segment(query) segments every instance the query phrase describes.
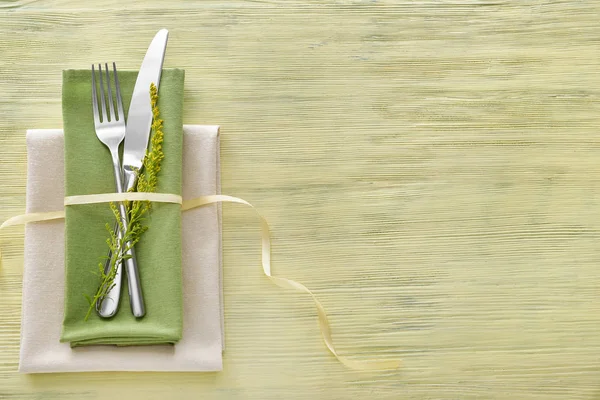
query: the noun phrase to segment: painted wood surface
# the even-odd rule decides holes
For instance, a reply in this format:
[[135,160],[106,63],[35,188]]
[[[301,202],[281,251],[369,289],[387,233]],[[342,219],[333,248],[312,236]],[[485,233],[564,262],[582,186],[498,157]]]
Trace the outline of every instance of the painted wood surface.
[[358,358],[403,358],[403,369],[396,373],[360,373],[347,370],[327,353],[319,336],[315,311],[309,298],[277,288],[261,275],[258,220],[248,208],[224,205],[224,264],[227,350],[223,372],[205,374],[107,373],[28,376],[17,374],[22,270],[22,227],[0,232],[4,263],[0,273],[0,399],[350,399],[600,399],[600,175],[598,164],[600,153],[600,4],[596,1],[504,1],[474,0],[375,1],[121,1],[84,2],[72,0],[24,1],[0,1],[0,220],[25,211],[25,129],[61,127],[61,69],[86,68],[93,62],[115,60],[121,68],[138,68],[150,38],[159,27],[171,29],[165,66],[186,69],[185,122],[222,125],[223,192],[254,203],[272,224],[274,273],[300,281],[315,291],[330,314],[334,339],[342,354]]

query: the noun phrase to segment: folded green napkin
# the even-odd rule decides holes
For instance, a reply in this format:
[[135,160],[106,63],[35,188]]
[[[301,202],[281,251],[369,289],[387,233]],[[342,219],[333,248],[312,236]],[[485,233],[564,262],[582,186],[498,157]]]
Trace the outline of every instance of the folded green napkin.
[[[65,227],[66,280],[64,317],[61,342],[70,342],[72,346],[99,344],[136,345],[174,343],[181,339],[182,330],[181,212],[178,204],[154,203],[144,223],[149,227],[135,247],[147,314],[138,320],[131,314],[127,285],[124,280],[120,308],[116,316],[109,320],[101,318],[94,312],[88,320],[84,321],[89,304],[84,295],[94,296],[99,285],[99,277],[93,274],[102,258],[108,252],[106,222],[112,227],[115,220],[108,204],[97,204],[68,206],[66,210]],[[110,152],[97,138],[94,128],[91,98],[91,70],[65,70],[63,74],[62,106],[65,141],[65,190],[66,196],[116,192]],[[162,73],[159,90],[159,108],[164,124],[164,158],[159,176],[157,192],[181,194],[182,180],[182,126],[184,70],[166,69]],[[118,73],[124,107],[127,111],[138,72],[122,71]]]

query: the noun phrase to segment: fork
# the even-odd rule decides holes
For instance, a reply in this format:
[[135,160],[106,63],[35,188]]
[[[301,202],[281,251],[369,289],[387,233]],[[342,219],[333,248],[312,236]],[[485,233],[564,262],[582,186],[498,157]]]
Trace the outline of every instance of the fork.
[[[119,155],[119,147],[125,136],[126,126],[119,83],[117,73],[116,65],[113,61],[113,73],[116,95],[116,111],[114,105],[108,64],[105,62],[105,67],[107,86],[107,96],[105,96],[101,64],[98,64],[99,87],[101,108],[99,109],[94,65],[92,65],[92,98],[95,129],[97,137],[110,151],[114,170],[116,189],[118,193],[123,193],[122,170]],[[95,305],[100,316],[107,318],[114,316],[118,310],[121,289],[122,275],[122,268],[120,264],[124,264],[128,277],[128,285],[132,312],[135,317],[144,317],[145,311],[135,253],[128,242],[125,246],[127,250],[119,265],[114,266],[117,270],[114,283],[100,304]],[[128,225],[126,206],[120,201],[118,205],[123,231],[118,230],[118,239],[121,240]]]

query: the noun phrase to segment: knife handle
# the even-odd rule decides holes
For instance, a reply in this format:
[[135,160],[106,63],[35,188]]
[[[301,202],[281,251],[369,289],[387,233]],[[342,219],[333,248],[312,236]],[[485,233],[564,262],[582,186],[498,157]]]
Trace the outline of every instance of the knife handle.
[[[114,283],[102,301],[96,304],[97,313],[104,318],[110,318],[114,316],[119,309],[122,286],[123,272],[123,266],[127,275],[127,277],[131,309],[134,316],[139,318],[145,316],[145,308],[135,253],[134,249],[132,248],[126,252],[127,258],[122,260],[115,265],[116,271]],[[135,179],[135,174],[132,176],[125,171],[124,191],[128,191],[133,185],[132,178]],[[104,273],[109,274],[112,253],[109,251],[108,258],[104,267]],[[114,231],[120,240],[122,233],[119,228],[119,224],[115,224]],[[124,208],[120,211],[124,215],[126,215]],[[128,242],[125,246],[127,248]]]
[[[122,261],[127,275],[128,286],[131,310],[134,316],[139,318],[145,316],[145,308],[137,263],[134,249],[132,246],[126,253],[127,257]],[[124,166],[123,171],[124,178],[123,191],[126,192],[134,187],[136,180],[136,172]]]
[[[128,278],[128,287],[130,298],[130,305],[134,316],[139,318],[145,316],[145,309],[135,253],[133,247],[125,253],[128,257],[115,264],[116,272],[113,284],[102,301],[96,304],[96,309],[99,315],[104,318],[110,318],[114,316],[119,309],[122,286],[123,269],[123,265]],[[109,250],[108,258],[105,264],[104,273],[109,274],[111,265],[110,265],[112,253]],[[117,223],[113,229],[120,239],[122,234]]]
[[143,300],[142,289],[140,283],[139,273],[136,261],[135,252],[133,248],[130,248],[126,253],[129,257],[123,260],[125,270],[127,274],[128,287],[130,300],[130,305],[134,316],[139,318],[145,316],[145,306]]

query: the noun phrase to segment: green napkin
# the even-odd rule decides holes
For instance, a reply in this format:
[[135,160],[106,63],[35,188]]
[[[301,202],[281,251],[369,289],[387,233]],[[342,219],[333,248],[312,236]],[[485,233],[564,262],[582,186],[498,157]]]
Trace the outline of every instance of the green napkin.
[[[94,311],[89,320],[83,321],[89,305],[84,295],[94,296],[99,285],[99,278],[93,274],[102,258],[108,252],[106,222],[112,227],[115,220],[108,204],[79,205],[66,207],[65,230],[66,277],[64,317],[61,342],[70,342],[72,346],[99,344],[136,345],[174,343],[181,339],[182,330],[181,212],[178,204],[154,203],[145,223],[149,228],[135,247],[147,315],[137,320],[130,310],[127,282],[123,282],[121,304],[117,315],[109,320],[100,318]],[[94,128],[91,98],[91,70],[65,70],[63,74],[62,102],[65,143],[65,191],[67,196],[116,192],[110,152],[97,138]],[[165,156],[159,176],[157,192],[181,194],[182,182],[182,126],[184,70],[164,69],[162,73],[159,89],[159,108],[164,124],[164,138],[163,149]],[[127,112],[137,75],[135,71],[121,71],[118,73],[124,107]]]

